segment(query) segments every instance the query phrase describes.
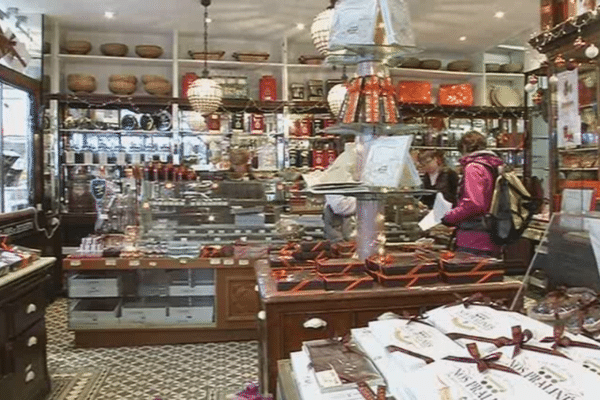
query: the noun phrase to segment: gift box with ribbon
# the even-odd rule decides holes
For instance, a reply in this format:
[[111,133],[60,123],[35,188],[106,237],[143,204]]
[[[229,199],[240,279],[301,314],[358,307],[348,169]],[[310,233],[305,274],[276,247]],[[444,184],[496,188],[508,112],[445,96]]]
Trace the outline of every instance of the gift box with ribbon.
[[471,84],[467,83],[462,84],[440,85],[439,92],[439,104],[443,106],[472,106],[474,102],[473,88]]
[[432,104],[432,86],[430,82],[424,81],[402,81],[397,84],[396,89],[397,99],[398,103],[415,104]]
[[396,94],[390,77],[367,76],[354,78],[348,85],[348,92],[344,101],[340,114],[341,122],[345,124],[360,123],[364,123],[377,124],[381,123],[388,124],[398,124],[398,112],[396,102]]

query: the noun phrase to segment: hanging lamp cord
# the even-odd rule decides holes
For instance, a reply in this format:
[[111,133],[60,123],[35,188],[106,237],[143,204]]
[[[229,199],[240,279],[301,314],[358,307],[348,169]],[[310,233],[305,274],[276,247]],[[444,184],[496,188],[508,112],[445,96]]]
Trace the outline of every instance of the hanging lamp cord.
[[204,64],[204,68],[202,74],[203,78],[208,78],[209,75],[207,62],[208,56],[208,7],[211,3],[210,0],[202,0],[201,3],[204,7]]

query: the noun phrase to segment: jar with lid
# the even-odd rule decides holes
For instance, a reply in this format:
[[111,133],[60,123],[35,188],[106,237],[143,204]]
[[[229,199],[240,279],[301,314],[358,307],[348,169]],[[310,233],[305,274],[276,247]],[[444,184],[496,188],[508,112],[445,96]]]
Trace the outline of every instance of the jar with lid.
[[324,97],[323,94],[323,81],[321,80],[309,80],[308,83],[308,100],[313,101],[322,101]]

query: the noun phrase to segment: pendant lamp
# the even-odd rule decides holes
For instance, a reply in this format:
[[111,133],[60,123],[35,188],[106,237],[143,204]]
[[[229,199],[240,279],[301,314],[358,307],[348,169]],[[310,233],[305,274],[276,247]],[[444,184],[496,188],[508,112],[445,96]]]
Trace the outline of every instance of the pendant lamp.
[[336,85],[332,87],[327,95],[327,100],[329,108],[331,112],[336,118],[338,117],[347,93],[347,83],[346,66],[344,66],[342,78],[344,82]]
[[187,96],[194,110],[203,115],[209,114],[215,112],[221,104],[223,94],[222,89],[217,82],[209,78],[209,74],[207,65],[208,49],[208,36],[207,32],[208,26],[208,7],[211,3],[211,0],[201,0],[201,4],[203,5],[205,10],[204,15],[204,68],[202,73],[202,77],[194,81],[187,91]]
[[335,4],[335,0],[331,0],[331,5],[325,10],[320,13],[315,17],[311,26],[311,36],[314,45],[320,54],[326,57],[329,55],[329,41],[330,31],[333,15],[333,9]]

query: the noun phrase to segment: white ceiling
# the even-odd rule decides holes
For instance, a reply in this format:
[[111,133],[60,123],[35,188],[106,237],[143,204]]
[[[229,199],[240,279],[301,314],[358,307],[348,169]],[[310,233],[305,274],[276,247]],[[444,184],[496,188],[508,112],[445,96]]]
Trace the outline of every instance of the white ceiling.
[[[532,32],[539,28],[539,0],[409,0],[414,27],[419,47],[431,50],[444,50],[468,54],[478,52],[507,41],[524,43]],[[23,12],[38,12],[58,17],[63,24],[96,30],[113,30],[147,32],[168,31],[175,29],[185,32],[201,32],[203,9],[199,0],[49,0],[0,0],[6,6],[18,7]],[[327,7],[329,0],[214,0],[208,10],[212,21],[209,30],[211,37],[234,37],[242,35],[246,38],[281,37],[286,32],[299,41],[310,41],[308,31],[299,32],[295,29],[296,23],[303,23],[309,28],[315,15]],[[103,15],[108,10],[116,12],[117,16],[112,20],[105,19]],[[500,20],[493,17],[497,11],[504,11],[506,16]],[[467,41],[459,41],[460,36],[467,36]]]

